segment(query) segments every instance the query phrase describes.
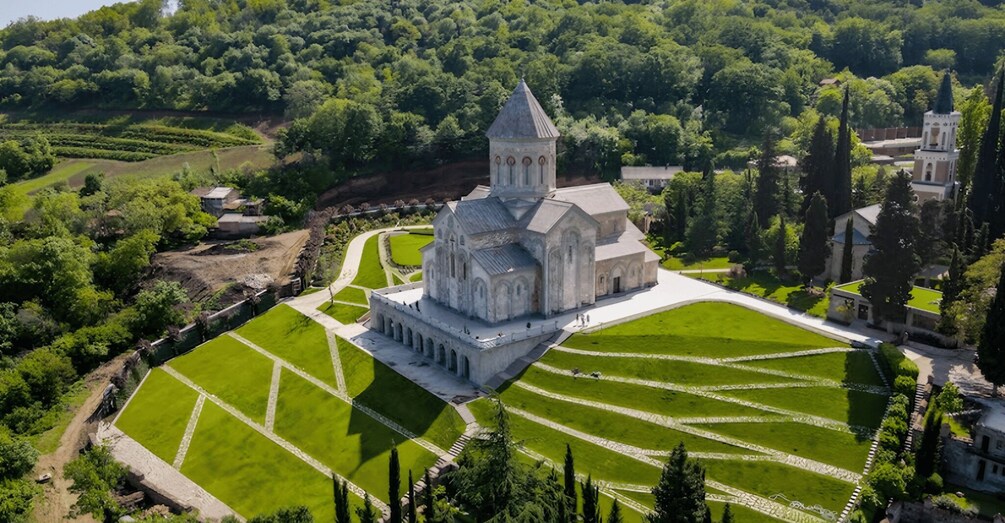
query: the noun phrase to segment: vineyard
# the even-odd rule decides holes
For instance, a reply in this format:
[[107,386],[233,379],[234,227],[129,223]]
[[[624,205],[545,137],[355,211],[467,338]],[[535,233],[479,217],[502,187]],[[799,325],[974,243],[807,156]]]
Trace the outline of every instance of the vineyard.
[[37,122],[1,122],[0,127],[0,141],[28,136],[42,135],[48,140],[57,156],[71,158],[89,158],[136,162],[167,155],[203,150],[209,148],[220,148],[258,144],[262,141],[251,129],[242,125],[234,124],[221,131],[180,127],[155,123],[115,124],[64,122],[41,123]]

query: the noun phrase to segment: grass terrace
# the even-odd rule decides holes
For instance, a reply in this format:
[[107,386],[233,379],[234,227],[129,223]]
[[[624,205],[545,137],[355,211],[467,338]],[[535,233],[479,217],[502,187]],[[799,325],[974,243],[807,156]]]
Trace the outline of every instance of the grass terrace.
[[396,265],[403,266],[421,266],[422,262],[420,249],[433,241],[432,229],[420,229],[416,230],[411,230],[405,234],[389,235],[390,253],[391,259]]
[[816,293],[808,292],[801,282],[790,279],[782,279],[769,272],[763,271],[758,271],[741,278],[731,278],[725,273],[705,273],[701,274],[691,273],[688,276],[722,284],[728,288],[761,297],[788,307],[805,312],[816,317],[825,318],[829,304],[829,296],[824,289],[818,288]]
[[[940,311],[940,304],[942,297],[942,293],[935,290],[917,286],[914,286],[911,293],[911,298],[908,303],[908,306],[924,311],[938,314]],[[865,282],[862,280],[841,285],[835,288],[852,294],[861,296],[861,285]]]
[[361,260],[356,277],[351,284],[371,289],[378,289],[386,287],[390,284],[386,273],[382,264],[381,264],[378,245],[379,235],[374,235],[365,241]]
[[[761,498],[757,503],[710,488],[715,512],[727,500],[752,521],[802,518],[789,503],[799,501],[809,516],[840,513],[855,487],[871,447],[873,432],[882,420],[889,394],[869,353],[736,305],[710,302],[688,305],[587,334],[577,334],[551,350],[518,377],[500,387],[499,398],[508,406],[515,438],[530,456],[541,456],[560,464],[568,441],[576,455],[577,471],[600,481],[619,484],[617,493],[651,508],[653,499],[645,492],[654,485],[667,452],[681,442],[706,465],[708,479]],[[493,407],[488,400],[478,400],[470,406],[480,423],[491,424]]]
[[663,268],[674,271],[685,270],[711,270],[728,269],[736,264],[729,261],[727,257],[715,257],[699,260],[683,257],[671,256],[661,263]]
[[274,355],[289,362],[331,386],[337,386],[331,355],[324,327],[285,304],[280,304],[235,332]]
[[355,322],[368,311],[368,307],[362,306],[357,306],[340,303],[326,302],[317,308],[318,310],[331,317],[337,321],[344,324],[350,324]]

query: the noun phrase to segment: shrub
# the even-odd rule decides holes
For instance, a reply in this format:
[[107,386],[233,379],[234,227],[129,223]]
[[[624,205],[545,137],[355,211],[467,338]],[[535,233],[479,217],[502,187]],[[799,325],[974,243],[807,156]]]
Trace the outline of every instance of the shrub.
[[888,378],[892,380],[898,376],[907,376],[916,380],[919,373],[919,369],[915,363],[906,358],[894,344],[884,343],[880,347],[880,355]]
[[908,376],[901,375],[896,377],[894,381],[893,388],[894,393],[898,394],[902,394],[908,397],[912,396],[915,392],[916,388],[916,380]]
[[957,514],[972,518],[977,516],[978,511],[973,507],[966,505],[964,500],[959,499],[955,496],[947,494],[935,497],[932,501],[935,507]]
[[892,463],[880,463],[871,471],[867,478],[868,485],[875,490],[880,499],[889,499],[902,500],[906,499],[907,493],[907,483],[905,477],[907,469],[913,474],[913,469],[906,467],[902,467]]
[[934,473],[926,479],[924,487],[924,492],[932,494],[936,494],[942,492],[944,485],[942,477],[938,473]]
[[963,410],[963,399],[957,386],[951,382],[947,382],[943,387],[941,391],[935,400],[935,405],[944,412],[951,413],[959,412]]
[[879,444],[882,449],[892,452],[895,456],[901,445],[901,440],[896,435],[889,432],[884,431],[880,433],[879,440]]

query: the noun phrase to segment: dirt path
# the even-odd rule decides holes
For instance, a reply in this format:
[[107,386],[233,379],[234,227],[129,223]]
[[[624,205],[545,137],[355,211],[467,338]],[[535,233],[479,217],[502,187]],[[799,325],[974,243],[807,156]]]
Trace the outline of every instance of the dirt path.
[[[86,441],[87,419],[100,403],[104,392],[114,371],[119,368],[128,355],[124,354],[106,363],[85,377],[86,386],[90,394],[83,404],[77,408],[74,416],[60,439],[59,445],[53,453],[41,456],[32,475],[37,476],[44,473],[50,473],[53,477],[52,481],[44,486],[43,497],[36,500],[32,520],[37,523],[59,523],[69,519],[70,509],[78,496],[68,491],[71,482],[62,475],[64,465],[76,457]],[[83,515],[75,520],[83,522],[97,522],[91,515]]]

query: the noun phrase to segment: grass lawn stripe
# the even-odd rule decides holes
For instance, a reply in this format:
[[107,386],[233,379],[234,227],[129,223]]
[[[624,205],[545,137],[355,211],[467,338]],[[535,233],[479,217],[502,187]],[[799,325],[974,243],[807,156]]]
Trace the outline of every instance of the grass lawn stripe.
[[[757,511],[736,502],[730,502],[731,512],[735,521],[746,523],[773,523],[783,521]],[[712,521],[721,521],[726,502],[708,500],[706,503],[709,507],[712,513]]]
[[[247,518],[291,505],[306,505],[318,521],[331,521],[334,517],[331,499],[332,484],[331,479],[232,416],[216,405],[207,401],[200,418],[181,472]],[[350,492],[351,504],[361,507],[362,501]]]
[[[705,302],[670,310],[588,334],[576,334],[564,342],[563,346],[606,352],[641,352],[687,355],[713,358],[788,352],[810,349],[846,346],[838,341],[813,333],[737,305],[718,302]],[[708,325],[715,325],[715,333],[729,333],[729,336],[711,336]]]
[[372,289],[377,289],[389,286],[386,274],[380,262],[379,249],[378,243],[380,234],[375,234],[366,240],[357,274],[351,284]]
[[745,366],[782,371],[795,371],[800,374],[813,376],[845,383],[856,383],[879,386],[886,386],[879,374],[871,357],[865,350],[847,352],[811,355],[789,358],[785,358],[740,362]]
[[691,451],[737,454],[750,452],[749,450],[682,432],[625,415],[591,407],[545,397],[519,387],[510,387],[499,395],[505,403],[566,426],[610,440],[651,450],[670,450],[682,442]]
[[465,430],[465,424],[456,409],[344,339],[337,338],[338,352],[346,382],[347,393],[356,400],[388,417],[405,428],[444,449],[449,449]]
[[[806,507],[818,504],[824,508],[839,514],[850,497],[856,485],[787,465],[766,461],[702,460],[709,479],[767,498],[777,494],[783,494],[788,501],[801,501]],[[775,502],[787,505],[787,501],[779,499]]]
[[347,286],[333,296],[336,301],[342,301],[356,303],[364,306],[368,305],[366,293],[363,289]]
[[770,406],[827,418],[846,423],[850,425],[877,428],[882,421],[888,400],[888,396],[840,388],[826,387],[801,387],[780,389],[758,389],[727,391],[719,392],[723,395]]
[[389,239],[391,260],[396,264],[400,266],[418,266],[422,264],[422,259],[420,249],[431,242],[434,237],[429,234],[423,234],[410,233],[406,234],[391,235]]
[[240,335],[274,355],[292,364],[333,387],[337,386],[324,327],[318,323],[285,304],[280,304],[236,331]]
[[342,303],[334,303],[327,301],[316,309],[345,325],[354,323],[368,311],[366,307],[350,305]]
[[154,367],[146,378],[141,388],[135,392],[126,409],[115,422],[116,426],[164,461],[171,463],[174,459],[185,432],[186,426],[198,397],[198,393],[175,379],[160,369]]
[[272,361],[236,340],[228,336],[221,336],[206,343],[186,354],[171,360],[167,365],[223,401],[233,406],[258,423],[264,423],[273,366]]
[[[556,463],[562,463],[565,455],[565,444],[569,444],[575,457],[577,473],[592,474],[593,478],[608,482],[653,485],[658,481],[660,470],[637,460],[520,417],[511,415],[509,419],[514,440],[521,445],[526,447]],[[472,413],[483,427],[494,427],[495,406],[488,400],[483,398],[469,404]]]
[[606,380],[602,381],[585,376],[558,375],[531,365],[520,377],[520,381],[554,392],[615,405],[643,410],[657,414],[669,416],[690,416],[699,413],[703,416],[756,416],[769,414],[764,411],[700,396],[658,388]]
[[691,425],[723,435],[740,439],[790,454],[807,458],[853,471],[862,470],[872,443],[869,435],[859,435],[793,422],[760,422],[756,423],[728,423]]
[[790,378],[748,370],[684,361],[627,357],[606,357],[602,355],[593,356],[552,350],[539,360],[548,365],[569,370],[578,369],[587,374],[598,371],[603,375],[619,376],[671,383],[680,385],[701,386],[728,385],[759,383],[783,383],[797,381]]
[[407,474],[410,469],[415,477],[420,477],[424,469],[432,466],[438,460],[436,456],[371,417],[287,370],[283,370],[277,406],[276,433],[303,450],[342,476],[369,492],[374,497],[387,503],[387,467],[392,444],[397,444],[402,471],[402,493],[407,491]]

